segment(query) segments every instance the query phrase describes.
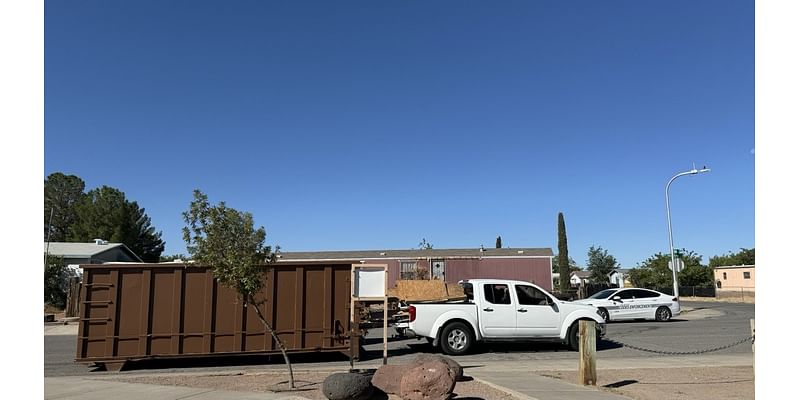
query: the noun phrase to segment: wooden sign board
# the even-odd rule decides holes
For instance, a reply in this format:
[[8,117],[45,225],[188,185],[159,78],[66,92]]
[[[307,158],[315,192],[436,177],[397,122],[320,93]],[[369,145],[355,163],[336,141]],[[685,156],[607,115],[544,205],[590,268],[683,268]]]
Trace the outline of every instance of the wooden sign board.
[[386,365],[388,356],[388,300],[387,296],[388,276],[388,265],[384,264],[352,264],[351,289],[351,326],[355,326],[358,322],[355,315],[355,301],[379,302],[383,302],[383,340],[384,344],[383,355],[383,364]]

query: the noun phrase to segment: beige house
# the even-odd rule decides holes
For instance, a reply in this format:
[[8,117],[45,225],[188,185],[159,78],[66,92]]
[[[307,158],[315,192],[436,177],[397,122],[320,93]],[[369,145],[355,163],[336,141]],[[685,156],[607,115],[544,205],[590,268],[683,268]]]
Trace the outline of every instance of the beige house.
[[741,297],[742,299],[755,297],[755,265],[740,265],[736,266],[722,266],[714,268],[714,278],[716,285],[717,297]]

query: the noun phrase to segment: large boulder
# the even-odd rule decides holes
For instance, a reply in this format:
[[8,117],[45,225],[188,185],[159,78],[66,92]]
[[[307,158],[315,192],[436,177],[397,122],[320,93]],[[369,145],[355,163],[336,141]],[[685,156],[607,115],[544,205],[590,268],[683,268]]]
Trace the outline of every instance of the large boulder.
[[377,370],[372,377],[371,381],[373,386],[387,394],[400,394],[400,386],[402,378],[409,366],[407,365],[384,365],[377,369]]
[[435,360],[439,360],[444,361],[453,372],[456,377],[457,382],[463,377],[463,370],[461,366],[454,360],[450,358],[437,354],[421,353],[413,360],[412,364],[420,364],[428,361]]
[[433,359],[420,363],[411,364],[406,370],[401,380],[400,389],[400,396],[405,400],[446,400],[450,398],[456,382],[456,377],[454,372],[445,361],[437,359]]
[[334,400],[366,400],[372,395],[374,388],[371,383],[368,375],[356,373],[334,373],[326,378],[323,382],[321,390],[327,399]]

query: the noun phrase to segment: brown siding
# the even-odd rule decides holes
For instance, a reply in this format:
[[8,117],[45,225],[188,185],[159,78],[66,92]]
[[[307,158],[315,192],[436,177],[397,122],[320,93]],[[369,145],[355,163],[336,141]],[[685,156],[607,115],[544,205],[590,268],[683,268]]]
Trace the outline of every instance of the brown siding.
[[547,290],[552,291],[551,270],[549,258],[485,258],[481,259],[446,259],[445,281],[449,283],[454,283],[464,279],[504,279],[525,281],[534,283]]
[[[269,354],[277,351],[273,342],[254,310],[245,307],[234,291],[217,283],[213,278],[211,269],[202,267],[164,264],[107,264],[100,266],[84,265],[84,301],[82,305],[76,358],[79,362],[102,361],[121,361],[146,358],[220,354]],[[351,268],[349,264],[282,265],[267,268],[267,284],[258,297],[266,301],[259,307],[290,352],[317,351],[349,351],[349,341],[343,337],[349,331],[350,273]]]

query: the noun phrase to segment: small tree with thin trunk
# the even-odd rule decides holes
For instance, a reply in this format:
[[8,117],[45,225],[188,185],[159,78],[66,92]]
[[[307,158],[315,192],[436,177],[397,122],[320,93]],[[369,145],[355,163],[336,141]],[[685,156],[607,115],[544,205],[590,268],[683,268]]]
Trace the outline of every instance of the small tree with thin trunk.
[[227,207],[224,202],[211,206],[206,195],[196,189],[189,210],[182,214],[187,225],[183,229],[183,237],[187,244],[187,250],[196,263],[212,268],[215,279],[221,284],[237,291],[245,306],[252,306],[267,331],[276,343],[282,354],[289,370],[289,382],[291,387],[295,389],[292,366],[287,354],[286,348],[262,313],[259,307],[265,301],[258,301],[256,295],[265,285],[265,265],[275,263],[275,255],[270,246],[264,246],[266,233],[263,227],[254,230],[252,214]]
[[558,217],[558,248],[559,252],[558,256],[559,274],[559,288],[561,293],[566,293],[569,288],[569,277],[570,273],[566,231],[563,213],[559,212]]

